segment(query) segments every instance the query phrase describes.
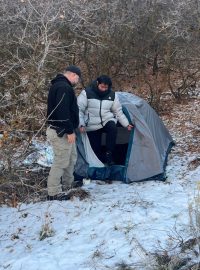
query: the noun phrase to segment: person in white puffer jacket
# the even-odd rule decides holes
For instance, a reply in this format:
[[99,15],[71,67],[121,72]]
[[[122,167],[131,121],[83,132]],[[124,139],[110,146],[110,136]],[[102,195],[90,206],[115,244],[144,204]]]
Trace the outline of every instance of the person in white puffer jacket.
[[79,111],[79,118],[80,124],[79,126],[80,132],[87,132],[88,137],[92,148],[99,159],[102,160],[101,145],[101,141],[102,133],[106,133],[106,158],[105,162],[109,165],[113,165],[112,154],[116,144],[117,130],[116,124],[118,120],[121,125],[129,130],[131,130],[133,126],[129,122],[122,110],[122,107],[115,93],[111,88],[112,86],[112,82],[110,78],[106,75],[100,75],[91,85],[81,92],[77,99],[78,103]]

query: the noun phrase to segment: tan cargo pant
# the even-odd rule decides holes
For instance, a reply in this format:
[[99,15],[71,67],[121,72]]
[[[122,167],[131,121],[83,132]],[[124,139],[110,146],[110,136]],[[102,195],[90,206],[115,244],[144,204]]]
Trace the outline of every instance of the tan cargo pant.
[[[74,173],[74,166],[76,162],[77,158],[76,143],[72,144],[68,143],[66,136],[66,134],[62,137],[58,137],[56,132],[55,130],[48,127],[46,132],[47,136],[47,138],[50,142],[53,148],[54,156],[54,158],[52,166],[47,181],[48,195],[53,196],[71,187],[71,185],[74,180],[73,171]],[[62,185],[61,182],[61,178],[62,180]]]

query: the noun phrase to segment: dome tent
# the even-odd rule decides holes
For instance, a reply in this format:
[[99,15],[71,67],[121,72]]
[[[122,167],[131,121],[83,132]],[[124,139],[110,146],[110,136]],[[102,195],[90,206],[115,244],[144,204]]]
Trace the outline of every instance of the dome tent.
[[[74,174],[76,179],[86,178],[102,180],[120,180],[126,183],[137,181],[150,180],[165,180],[165,170],[168,154],[174,144],[173,140],[167,129],[157,114],[146,101],[130,93],[116,92],[125,114],[134,127],[131,132],[119,125],[115,150],[113,154],[115,165],[109,166],[105,166],[96,156],[91,147],[86,133],[84,134],[77,134],[77,148],[78,156]],[[105,138],[102,136],[102,152],[105,148]]]

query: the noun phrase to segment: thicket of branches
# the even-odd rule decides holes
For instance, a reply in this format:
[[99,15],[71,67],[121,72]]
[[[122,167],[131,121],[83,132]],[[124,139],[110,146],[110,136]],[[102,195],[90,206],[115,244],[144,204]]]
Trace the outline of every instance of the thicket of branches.
[[167,0],[113,0],[109,1],[105,0],[100,1],[96,0],[47,0],[43,1],[37,0],[0,0],[0,32],[1,36],[0,43],[0,107],[1,131],[5,131],[1,143],[1,158],[8,160],[8,167],[11,171],[15,144],[26,140],[39,130],[45,121],[46,111],[46,100],[50,79],[59,71],[69,64],[77,64],[83,69],[83,86],[100,74],[107,74],[111,76],[116,90],[127,90],[132,91],[148,99],[152,106],[159,109],[162,92],[170,91],[175,98],[179,99],[195,88],[199,78],[200,22],[200,5],[198,0],[183,0],[179,1]]

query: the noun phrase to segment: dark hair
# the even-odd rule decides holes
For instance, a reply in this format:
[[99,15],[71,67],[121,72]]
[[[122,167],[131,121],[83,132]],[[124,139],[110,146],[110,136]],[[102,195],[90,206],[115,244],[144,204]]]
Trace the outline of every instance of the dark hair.
[[102,83],[109,86],[109,89],[112,85],[112,82],[110,77],[106,75],[102,75],[97,78],[97,81],[100,85]]

